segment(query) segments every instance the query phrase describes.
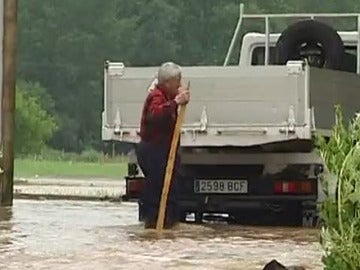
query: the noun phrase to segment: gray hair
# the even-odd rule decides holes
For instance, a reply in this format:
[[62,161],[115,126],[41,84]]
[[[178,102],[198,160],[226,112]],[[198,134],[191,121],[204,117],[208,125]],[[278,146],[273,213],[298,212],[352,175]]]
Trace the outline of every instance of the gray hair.
[[167,63],[163,63],[159,69],[157,77],[158,79],[158,83],[161,84],[170,79],[175,78],[181,76],[181,67],[178,65],[172,62],[165,62]]

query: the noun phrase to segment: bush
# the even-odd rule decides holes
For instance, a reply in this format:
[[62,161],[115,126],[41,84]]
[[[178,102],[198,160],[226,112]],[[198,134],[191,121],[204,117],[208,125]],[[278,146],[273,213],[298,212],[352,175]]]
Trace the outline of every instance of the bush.
[[48,147],[44,147],[39,154],[17,155],[18,158],[28,159],[28,158],[40,161],[44,160],[47,161],[61,161],[76,162],[99,163],[107,162],[108,163],[114,162],[119,163],[126,162],[126,156],[118,156],[112,157],[105,155],[102,153],[90,148],[86,150],[79,154],[72,152],[66,152],[49,148]]
[[[346,125],[343,120],[343,116],[340,107],[336,107],[336,122],[330,138],[327,142],[323,137],[318,137],[318,147],[321,155],[324,161],[325,170],[322,178],[322,182],[326,198],[320,207],[320,216],[323,222],[321,234],[321,243],[325,253],[323,260],[326,269],[331,270],[335,270],[360,269],[360,181],[360,116],[356,116],[350,123]],[[331,197],[330,192],[331,180],[335,178],[337,182],[336,197]]]
[[104,158],[102,153],[95,151],[97,150],[91,149],[90,149],[83,151],[80,155],[81,162],[82,161],[87,162],[102,162]]
[[41,99],[44,99],[44,90],[37,84],[36,84],[22,82],[17,85],[16,90],[15,128],[15,151],[17,155],[31,154],[39,154],[53,134],[57,128],[54,118],[49,114],[43,106]]
[[57,161],[76,161],[78,156],[78,154],[74,153],[66,153],[66,152],[53,149],[47,147],[42,150],[40,155],[34,157],[38,160]]

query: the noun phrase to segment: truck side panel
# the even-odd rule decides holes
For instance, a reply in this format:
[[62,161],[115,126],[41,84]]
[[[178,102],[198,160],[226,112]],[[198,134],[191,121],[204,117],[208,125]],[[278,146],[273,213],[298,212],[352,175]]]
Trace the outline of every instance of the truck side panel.
[[310,103],[313,108],[314,106],[314,115],[316,128],[323,131],[328,134],[335,122],[334,111],[334,107],[337,103],[341,105],[344,115],[345,120],[347,121],[354,117],[354,114],[358,112],[360,107],[360,76],[356,74],[336,71],[323,69],[311,68],[310,71]]
[[[289,111],[292,107],[295,124],[299,128],[311,126],[306,116],[308,106],[306,98],[307,94],[305,72],[289,74],[288,68],[284,66],[260,67],[245,68],[233,67],[183,67],[183,73],[184,81],[191,80],[191,102],[187,108],[183,130],[190,134],[201,133],[190,139],[185,134],[182,139],[188,146],[195,145],[221,145],[251,143],[252,133],[258,134],[263,139],[256,138],[253,143],[262,143],[292,139],[300,137],[304,139],[310,139],[309,134],[300,131],[291,138],[279,130],[288,127]],[[144,101],[147,94],[146,90],[156,72],[156,68],[140,68],[130,67],[124,69],[124,74],[106,75],[107,84],[105,106],[105,117],[103,125],[109,129],[114,128],[117,122],[121,129],[130,133],[120,138],[125,141],[136,141],[142,107]],[[241,140],[241,136],[245,134],[247,140]],[[239,140],[232,140],[235,135]]]

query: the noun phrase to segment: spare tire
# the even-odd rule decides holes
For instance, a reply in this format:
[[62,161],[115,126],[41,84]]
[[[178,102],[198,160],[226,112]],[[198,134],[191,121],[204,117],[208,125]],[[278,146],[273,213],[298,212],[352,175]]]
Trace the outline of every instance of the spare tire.
[[303,20],[291,25],[285,30],[282,33],[276,44],[276,56],[275,63],[281,65],[286,64],[287,61],[292,60],[301,60],[306,58],[311,66],[315,66],[321,68],[325,68],[338,70],[342,69],[345,52],[344,45],[340,37],[336,31],[328,25],[318,21],[312,20]]

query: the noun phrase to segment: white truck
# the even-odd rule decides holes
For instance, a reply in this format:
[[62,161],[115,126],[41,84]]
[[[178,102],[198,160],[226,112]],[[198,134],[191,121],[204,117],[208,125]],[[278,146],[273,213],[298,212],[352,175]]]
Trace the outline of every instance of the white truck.
[[[201,222],[205,214],[227,214],[230,220],[251,222],[278,221],[309,226],[315,225],[316,205],[321,195],[321,187],[319,183],[319,174],[322,170],[322,162],[314,148],[314,136],[317,132],[328,137],[335,120],[334,105],[341,104],[346,119],[350,119],[358,111],[360,103],[360,41],[360,14],[285,14],[245,15],[241,6],[240,17],[223,66],[183,66],[184,81],[191,80],[191,101],[187,107],[181,138],[181,154],[182,164],[179,201],[183,220],[188,212],[195,214],[195,222]],[[126,142],[135,145],[139,142],[139,127],[142,108],[149,85],[153,80],[158,67],[126,67],[120,62],[106,61],[104,71],[104,111],[102,117],[102,140]],[[246,33],[242,39],[238,65],[229,66],[228,63],[244,19],[262,19],[265,23],[265,33]],[[145,180],[136,161],[136,155],[129,159],[125,199],[136,199],[141,193],[141,189]],[[353,31],[338,32],[321,20],[325,18],[337,19],[341,17],[355,17],[359,27]],[[275,18],[297,18],[297,22],[288,25],[282,33],[269,33],[269,21]]]

